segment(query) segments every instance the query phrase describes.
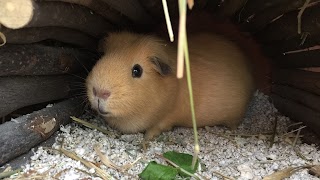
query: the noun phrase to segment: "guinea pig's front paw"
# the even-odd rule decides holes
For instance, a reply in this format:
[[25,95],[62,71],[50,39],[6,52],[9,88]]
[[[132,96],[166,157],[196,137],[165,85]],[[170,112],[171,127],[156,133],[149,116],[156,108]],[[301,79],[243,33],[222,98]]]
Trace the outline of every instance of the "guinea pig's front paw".
[[147,146],[148,141],[150,141],[161,134],[163,131],[167,131],[171,129],[172,127],[173,126],[169,123],[165,123],[167,121],[162,121],[163,123],[160,123],[146,130],[144,137],[143,144],[142,142],[143,148],[145,151]]
[[146,130],[144,137],[144,141],[149,141],[153,139],[161,134],[162,130],[157,127],[153,127],[151,128]]
[[164,131],[168,131],[172,129],[173,126],[171,122],[165,119],[163,120],[146,130],[144,138],[147,141],[149,141],[158,136]]
[[162,131],[158,128],[156,127],[152,127],[154,128],[148,129],[146,130],[143,141],[142,142],[142,146],[144,151],[148,150],[147,149],[148,143],[150,141],[159,135],[160,135]]

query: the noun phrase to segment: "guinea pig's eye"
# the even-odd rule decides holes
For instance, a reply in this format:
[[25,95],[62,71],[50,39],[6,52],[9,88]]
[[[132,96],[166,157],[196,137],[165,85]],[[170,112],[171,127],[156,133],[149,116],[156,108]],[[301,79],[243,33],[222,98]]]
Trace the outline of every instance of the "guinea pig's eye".
[[132,77],[135,78],[140,78],[143,72],[143,71],[142,67],[138,64],[135,64],[132,69]]

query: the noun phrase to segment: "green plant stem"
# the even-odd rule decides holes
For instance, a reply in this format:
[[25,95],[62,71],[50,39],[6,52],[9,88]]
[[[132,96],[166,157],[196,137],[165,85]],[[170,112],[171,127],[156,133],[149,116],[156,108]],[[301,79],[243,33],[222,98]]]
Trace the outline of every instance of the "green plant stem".
[[185,60],[186,69],[188,88],[189,92],[190,104],[192,119],[194,135],[194,152],[192,164],[192,168],[194,169],[196,167],[194,167],[198,158],[198,153],[199,155],[200,148],[198,140],[198,136],[196,119],[195,112],[194,104],[193,93],[192,84],[190,67],[189,54],[188,49],[187,36],[185,36],[184,44]]
[[[179,28],[179,36],[181,32],[182,33],[184,34],[178,37],[184,39],[179,39],[182,44],[183,51],[185,59],[186,70],[188,87],[189,92],[190,104],[192,119],[194,135],[194,152],[192,164],[192,167],[194,170],[196,162],[198,158],[198,155],[200,151],[200,147],[198,141],[198,136],[196,120],[193,95],[192,84],[190,66],[187,37],[186,30],[186,23],[184,22],[180,22],[180,25],[182,24],[185,26],[180,26]],[[185,18],[180,18],[180,21],[185,21],[186,15],[186,8],[187,4],[186,0],[179,0],[179,9],[180,17],[184,17]]]
[[194,174],[191,173],[179,166],[172,161],[166,158],[162,155],[157,154],[155,155],[163,159],[170,164],[176,168],[177,168],[183,172],[184,173],[190,176],[191,177],[196,178],[194,179],[200,180],[200,178]]
[[20,168],[17,169],[12,171],[9,171],[0,173],[0,179],[4,178],[9,177],[12,175],[13,175],[22,171],[22,169]]
[[104,129],[94,125],[86,121],[80,119],[73,116],[70,116],[70,118],[74,121],[79,123],[87,127],[92,129],[96,129],[101,132],[107,135],[111,135],[112,134],[108,131]]

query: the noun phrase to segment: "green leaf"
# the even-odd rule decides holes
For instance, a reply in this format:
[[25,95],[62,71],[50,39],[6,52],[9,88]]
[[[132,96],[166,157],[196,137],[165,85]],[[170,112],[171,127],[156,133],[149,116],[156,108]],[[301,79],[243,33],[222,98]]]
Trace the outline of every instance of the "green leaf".
[[169,166],[165,166],[160,164],[157,164],[154,160],[147,165],[147,166],[139,175],[140,178],[144,180],[171,180],[175,179],[175,178],[178,173],[177,169],[173,167]]
[[[176,164],[181,168],[193,174],[195,173],[199,165],[199,161],[197,160],[195,167],[195,169],[192,169],[192,162],[193,156],[189,154],[174,152],[176,151],[169,151],[165,153],[164,152],[163,156]],[[185,176],[190,177],[187,174],[180,171],[179,173],[181,176]]]

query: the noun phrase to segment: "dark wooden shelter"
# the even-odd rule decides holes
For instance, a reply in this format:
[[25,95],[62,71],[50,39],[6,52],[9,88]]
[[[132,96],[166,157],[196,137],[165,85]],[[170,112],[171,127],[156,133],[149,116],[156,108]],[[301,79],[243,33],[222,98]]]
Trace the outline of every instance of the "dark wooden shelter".
[[[111,31],[128,29],[139,32],[149,32],[157,24],[165,22],[161,0],[0,0],[0,117],[3,121],[0,125],[0,165],[29,150],[36,145],[48,138],[63,124],[69,123],[71,115],[79,115],[83,112],[84,78],[92,66],[99,57],[98,46],[99,39]],[[224,18],[228,18],[250,33],[260,44],[273,65],[272,74],[272,91],[270,95],[271,99],[280,112],[294,120],[303,122],[320,137],[320,0],[195,0],[193,10],[206,10],[214,13]],[[178,7],[177,0],[167,0],[171,18],[178,18]],[[46,105],[53,102],[57,103],[52,107]],[[14,117],[15,121],[8,121]]]

